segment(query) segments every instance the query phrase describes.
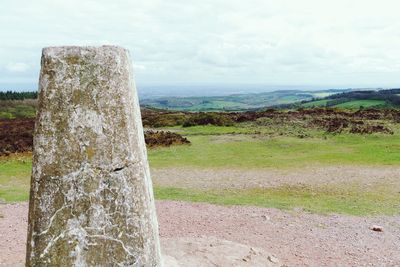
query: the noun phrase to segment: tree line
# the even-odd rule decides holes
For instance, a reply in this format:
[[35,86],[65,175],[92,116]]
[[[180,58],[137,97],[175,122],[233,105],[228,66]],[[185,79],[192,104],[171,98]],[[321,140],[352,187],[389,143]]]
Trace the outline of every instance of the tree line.
[[36,99],[38,95],[39,94],[35,91],[25,92],[7,91],[4,91],[6,92],[0,92],[0,100],[17,100],[32,99]]
[[400,106],[400,89],[387,89],[389,90],[371,91],[357,91],[341,93],[329,96],[325,98],[331,100],[332,104],[336,105],[342,103],[354,100],[382,100],[386,102],[395,106]]
[[327,100],[323,106],[329,108],[344,103],[356,100],[381,100],[385,101],[386,105],[384,106],[400,107],[400,88],[394,89],[389,89],[373,91],[349,91],[335,94],[322,98],[314,98],[310,100],[304,100],[299,102],[287,104],[281,104],[272,107],[279,109],[295,109],[302,108],[304,104],[311,103],[315,101],[323,100]]

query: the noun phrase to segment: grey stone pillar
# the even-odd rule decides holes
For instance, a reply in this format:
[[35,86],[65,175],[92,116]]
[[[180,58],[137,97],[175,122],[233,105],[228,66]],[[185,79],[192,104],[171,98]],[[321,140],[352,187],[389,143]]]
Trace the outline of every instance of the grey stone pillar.
[[39,87],[39,107],[34,136],[34,148],[29,215],[29,222],[26,266],[161,266],[161,260],[158,235],[158,227],[144,139],[139,105],[128,51],[123,48],[112,46],[100,47],[51,47],[43,49]]

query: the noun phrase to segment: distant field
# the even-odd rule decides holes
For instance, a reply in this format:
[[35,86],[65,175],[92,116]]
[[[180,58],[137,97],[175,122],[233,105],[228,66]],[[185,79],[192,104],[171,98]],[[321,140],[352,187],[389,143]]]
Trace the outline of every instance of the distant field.
[[[316,107],[327,107],[332,108],[351,109],[370,108],[374,108],[393,109],[400,108],[400,97],[398,93],[400,89],[387,89],[385,90],[359,90],[361,91],[353,90],[337,94],[326,96],[320,95],[317,100],[306,101],[300,104],[301,107],[309,108]],[[287,108],[298,108],[300,103],[295,103],[286,107]]]
[[8,101],[0,100],[0,119],[26,118],[32,118],[36,116],[36,100],[32,100],[28,99],[30,100],[18,100]]
[[342,92],[339,90],[333,91],[329,90],[323,91],[306,91],[289,90],[285,91],[277,91],[253,94],[241,94],[225,96],[205,97],[170,97],[151,99],[145,99],[141,100],[141,105],[155,108],[186,111],[225,111],[223,110],[236,111],[267,107],[286,104],[290,104],[311,99],[318,97],[322,97],[332,95],[333,93]]
[[[376,107],[381,106],[379,107],[387,106],[387,105],[386,101],[380,100],[352,100],[354,101],[350,101],[343,103],[335,105],[329,105],[329,107],[333,108],[352,109],[369,108]],[[302,104],[301,106],[305,108],[322,107],[326,107],[327,105],[331,100],[327,99],[322,99],[324,100],[318,100]]]
[[320,93],[315,93],[315,97],[319,98],[323,98],[331,95],[333,94],[330,92],[318,92]]
[[302,104],[301,106],[305,108],[320,107],[325,107],[327,103],[330,100],[316,100],[318,101],[314,101]]
[[[288,90],[274,91],[259,93],[237,94],[221,96],[172,97],[162,97],[156,98],[140,99],[141,108],[153,108],[167,110],[198,112],[198,111],[205,112],[211,111],[215,112],[224,111],[224,112],[235,111],[262,110],[267,108],[290,109],[321,107],[348,109],[371,108],[375,107],[382,108],[400,108],[400,89],[376,90],[366,90],[360,91],[349,89],[331,89],[327,90],[314,91],[300,90]],[[35,99],[26,99],[24,100],[0,100],[0,118],[19,118],[34,117],[37,103]]]
[[268,92],[255,94],[242,94],[226,96],[212,97],[168,97],[152,99],[142,99],[141,104],[145,106],[162,109],[189,111],[242,111],[248,109],[256,109],[270,107],[276,107],[286,109],[321,107],[327,107],[347,109],[354,109],[375,107],[384,108],[393,108],[400,107],[400,98],[398,94],[400,89],[374,90],[333,90],[311,91],[296,91],[298,90]]
[[[215,101],[204,101],[203,103],[195,105],[196,106],[186,107],[177,107],[174,109],[181,110],[199,111],[214,110],[225,110],[223,109],[230,110],[238,110],[249,109],[253,106],[243,103],[229,101],[217,100]],[[162,108],[162,106],[159,107]]]
[[334,107],[340,108],[353,109],[358,109],[361,107],[368,108],[382,105],[382,106],[386,104],[386,102],[382,100],[354,100],[356,101],[351,101],[336,105]]

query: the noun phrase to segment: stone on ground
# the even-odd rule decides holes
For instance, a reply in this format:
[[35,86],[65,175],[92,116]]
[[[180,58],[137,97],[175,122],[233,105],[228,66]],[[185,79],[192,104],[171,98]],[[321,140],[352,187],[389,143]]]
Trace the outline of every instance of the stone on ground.
[[220,239],[213,237],[207,237],[191,238],[187,237],[185,238],[164,238],[161,240],[163,249],[165,267],[182,267],[193,266],[200,267],[219,266],[242,267],[272,267],[283,266],[277,258],[261,249],[230,241]]

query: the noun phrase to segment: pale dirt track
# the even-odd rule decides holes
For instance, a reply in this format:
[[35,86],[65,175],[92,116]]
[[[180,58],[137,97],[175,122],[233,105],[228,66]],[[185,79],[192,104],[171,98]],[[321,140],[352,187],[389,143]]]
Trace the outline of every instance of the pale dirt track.
[[[161,242],[165,245],[172,239],[189,239],[199,237],[205,238],[209,237],[232,241],[259,248],[270,252],[278,258],[287,266],[400,266],[400,216],[360,217],[331,215],[327,216],[306,213],[302,211],[286,212],[274,209],[238,206],[229,207],[206,204],[198,204],[168,201],[157,201],[157,210],[160,227]],[[0,212],[3,216],[0,220],[0,266],[21,266],[25,256],[26,222],[28,207],[27,203],[8,205],[0,205]],[[370,228],[374,223],[384,227],[384,232],[374,232]],[[247,262],[243,261],[244,267]]]
[[158,186],[171,187],[201,189],[218,189],[225,188],[229,189],[258,188],[267,188],[285,185],[299,186],[300,185],[319,186],[332,185],[336,186],[349,185],[357,185],[358,188],[367,190],[371,189],[374,190],[378,186],[383,186],[396,192],[400,192],[400,166],[336,166],[305,166],[301,168],[283,170],[267,169],[237,169],[233,168],[213,169],[204,169],[188,167],[180,167],[157,169],[152,169],[151,171],[154,184]]

